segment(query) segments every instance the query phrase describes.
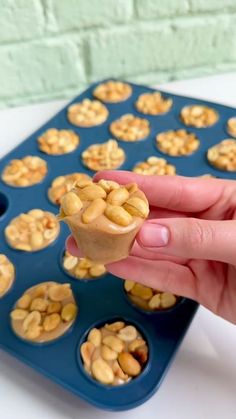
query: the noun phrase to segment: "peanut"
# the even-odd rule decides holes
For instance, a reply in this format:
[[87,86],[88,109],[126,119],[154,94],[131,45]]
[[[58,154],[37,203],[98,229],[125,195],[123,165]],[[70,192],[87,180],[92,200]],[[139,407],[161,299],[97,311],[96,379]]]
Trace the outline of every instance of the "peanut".
[[30,306],[30,310],[32,311],[37,310],[35,311],[43,312],[47,310],[48,305],[48,301],[44,299],[40,298],[36,298],[34,299],[33,299]]
[[80,350],[81,356],[83,361],[88,368],[90,367],[91,363],[91,358],[94,351],[95,347],[91,342],[85,342],[81,345]]
[[129,342],[137,338],[137,330],[134,326],[130,325],[129,325],[120,330],[117,336],[125,342]]
[[93,362],[91,368],[93,376],[100,382],[104,384],[112,384],[112,383],[114,379],[114,374],[111,368],[103,359],[99,358],[94,361]]
[[100,181],[99,179],[98,185],[102,187],[105,191],[107,194],[111,192],[113,190],[119,189],[119,187],[120,187],[118,183],[113,181],[101,179]]
[[67,298],[71,297],[72,293],[70,286],[70,284],[56,284],[58,285],[53,285],[49,288],[48,293],[49,297],[52,301],[59,302],[60,302]]
[[100,329],[94,328],[89,332],[87,340],[92,343],[95,347],[99,347],[101,345],[102,337]]
[[107,335],[109,336],[105,336],[102,340],[102,342],[105,346],[106,345],[111,349],[119,353],[123,351],[124,347],[124,342],[118,337],[110,335]]
[[130,214],[134,216],[143,218],[147,218],[149,211],[148,205],[143,199],[136,197],[132,197],[128,199],[124,205],[125,210],[129,212]]
[[101,355],[103,359],[107,361],[111,361],[117,359],[118,355],[118,353],[110,348],[106,345],[102,345],[101,348]]
[[135,282],[131,280],[125,280],[124,287],[127,292],[130,292],[134,286],[135,284]]
[[105,266],[101,264],[94,264],[94,265],[90,267],[89,272],[91,276],[95,278],[100,276],[104,274],[105,274],[106,270]]
[[145,345],[145,341],[142,339],[138,338],[134,340],[129,344],[128,348],[130,352],[134,352],[140,347],[144,345]]
[[93,185],[89,185],[78,191],[79,196],[82,201],[92,201],[97,198],[106,198],[106,193],[104,189],[98,185],[94,184]]
[[106,324],[105,327],[108,330],[112,332],[118,332],[119,330],[124,328],[125,324],[123,321],[118,321],[110,324]]
[[27,329],[32,329],[37,326],[40,325],[41,321],[41,314],[37,311],[33,311],[27,315],[24,320],[22,327],[23,327],[23,331],[26,332],[29,330]]
[[67,303],[62,309],[61,313],[61,317],[63,321],[70,322],[75,319],[78,309],[77,311],[77,306],[73,303]]
[[123,208],[118,206],[107,205],[105,212],[106,217],[111,221],[121,226],[127,226],[131,224],[133,220],[131,215]]
[[163,292],[161,295],[161,306],[164,308],[169,308],[175,305],[176,303],[176,296],[171,293],[167,292]]
[[61,321],[61,318],[59,314],[57,313],[52,313],[54,314],[47,315],[44,320],[43,325],[43,327],[46,332],[50,332],[56,329],[59,325]]
[[131,292],[132,295],[142,298],[144,300],[148,300],[153,297],[153,293],[152,289],[141,284],[137,283],[135,283],[130,292]]
[[158,309],[160,307],[161,303],[161,296],[160,294],[156,294],[149,300],[148,304],[151,309]]
[[31,296],[27,294],[24,294],[17,302],[17,307],[21,309],[28,309],[30,305],[31,301]]
[[27,310],[22,309],[18,308],[20,309],[14,309],[11,313],[11,319],[14,320],[24,320],[28,314],[29,314]]
[[62,306],[60,302],[50,302],[48,303],[47,312],[48,314],[59,313],[60,313],[60,312],[62,308]]
[[139,363],[130,353],[126,352],[123,352],[118,355],[118,361],[123,371],[131,377],[139,375],[141,371],[141,367]]
[[126,188],[122,187],[118,188],[120,189],[116,189],[110,192],[107,197],[107,203],[111,204],[112,205],[120,206],[122,205],[126,202],[129,197],[129,193]]
[[61,198],[61,206],[65,214],[69,216],[73,215],[79,212],[83,205],[79,197],[75,193],[70,191]]
[[87,224],[93,222],[93,221],[104,213],[106,206],[106,204],[104,200],[100,198],[96,198],[98,199],[94,199],[91,203],[85,210],[82,215],[82,218],[83,222]]

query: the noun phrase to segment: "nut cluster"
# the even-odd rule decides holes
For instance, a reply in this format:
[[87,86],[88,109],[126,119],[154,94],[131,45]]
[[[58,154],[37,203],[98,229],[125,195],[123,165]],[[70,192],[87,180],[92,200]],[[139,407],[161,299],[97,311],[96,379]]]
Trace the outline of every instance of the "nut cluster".
[[165,113],[169,111],[171,107],[173,102],[172,99],[168,98],[164,98],[160,92],[154,92],[152,93],[147,93],[141,94],[135,104],[136,107],[138,111],[144,114],[155,115],[157,115]]
[[236,117],[234,117],[230,118],[227,122],[227,130],[228,132],[231,136],[236,138]]
[[72,255],[67,251],[66,250],[63,259],[63,267],[69,274],[77,279],[88,279],[100,277],[106,273],[106,269],[104,265],[96,263],[87,258],[78,258]]
[[161,133],[156,136],[156,144],[158,149],[162,152],[171,156],[183,156],[191,154],[199,148],[200,142],[196,135],[187,131],[183,129],[177,130],[171,130]]
[[19,299],[10,314],[12,327],[15,333],[26,340],[39,342],[43,343],[57,338],[65,333],[73,323],[76,317],[78,309],[76,304],[69,284],[61,284],[54,282],[45,282],[28,289]]
[[69,106],[68,111],[68,120],[74,125],[81,127],[90,127],[94,126],[99,125],[106,121],[109,113],[107,108],[100,101],[96,100],[84,99],[82,102],[73,104],[74,105]]
[[101,144],[94,144],[88,147],[82,154],[82,160],[84,165],[90,169],[95,171],[102,170],[115,169],[121,166],[125,159],[125,153],[123,149],[119,147],[116,140],[111,139],[106,142]]
[[208,149],[207,156],[209,163],[213,166],[218,169],[227,171],[232,172],[236,171],[236,140],[232,139],[226,139],[212,147]]
[[199,105],[193,105],[189,106],[186,106],[182,109],[180,114],[180,118],[184,124],[188,126],[192,126],[198,128],[203,128],[211,126],[216,123],[219,117],[218,113],[212,108],[207,107],[209,106]]
[[180,298],[169,292],[162,292],[143,285],[130,280],[125,280],[124,287],[130,300],[136,305],[140,308],[149,311],[155,311],[168,309],[176,305]]
[[2,180],[7,184],[12,186],[21,187],[27,187],[38,183],[42,181],[42,179],[46,176],[47,172],[47,165],[46,161],[36,156],[29,155],[21,159],[15,159],[11,161],[5,168],[2,174]]
[[38,139],[38,145],[40,150],[45,153],[51,155],[61,155],[72,152],[78,147],[80,139],[78,135],[74,131],[70,130],[59,130],[55,128],[51,128],[42,134]]
[[165,158],[160,158],[155,156],[151,156],[146,159],[148,160],[139,163],[134,167],[132,171],[139,174],[148,175],[175,175],[176,171],[176,170],[175,166],[168,163]]
[[81,346],[80,350],[85,370],[96,380],[107,385],[120,385],[128,382],[139,375],[142,371],[148,359],[148,347],[146,342],[134,325],[127,325],[122,321],[116,321],[116,322],[108,324],[100,328],[94,328],[90,330],[86,340]]
[[0,254],[0,298],[2,297],[8,292],[12,285],[15,278],[15,270],[14,266],[10,261],[4,254]]
[[135,116],[131,114],[126,114],[118,119],[112,122],[110,126],[110,130],[113,136],[120,140],[129,142],[133,142],[141,140],[148,136],[150,132],[150,125],[147,119],[140,118]]
[[117,103],[125,100],[131,95],[132,91],[132,89],[130,85],[126,83],[118,81],[109,80],[109,81],[100,84],[94,89],[93,94],[96,98],[102,101],[110,103]]
[[8,243],[11,247],[15,249],[29,252],[38,250],[46,247],[56,239],[59,233],[60,229],[59,222],[54,214],[40,209],[32,209],[27,213],[23,213],[11,220],[11,221],[5,229],[5,236]]
[[149,211],[148,201],[144,198],[141,198],[136,184],[129,184],[121,187],[117,182],[101,180],[97,183],[93,183],[92,181],[81,181],[76,183],[76,189],[64,195],[61,201],[61,206],[60,217],[72,216],[82,211],[81,219],[84,224],[89,224],[96,220],[101,216],[104,216],[112,222],[124,227],[130,225],[133,221],[133,217],[147,218]]
[[73,173],[66,175],[59,176],[54,179],[49,189],[48,190],[48,195],[49,199],[53,204],[60,205],[62,196],[73,188],[75,183],[78,181],[83,180],[87,180],[92,179],[87,174],[83,173],[75,172],[77,173]]

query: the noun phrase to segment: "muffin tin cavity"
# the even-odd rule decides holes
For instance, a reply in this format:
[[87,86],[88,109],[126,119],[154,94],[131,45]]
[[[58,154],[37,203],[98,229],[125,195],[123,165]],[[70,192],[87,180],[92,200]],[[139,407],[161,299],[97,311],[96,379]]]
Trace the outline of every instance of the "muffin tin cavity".
[[145,93],[139,96],[135,104],[136,109],[141,113],[148,115],[158,115],[166,113],[171,109],[173,102],[173,100],[164,96],[159,92],[156,92],[152,93]]
[[120,167],[124,163],[126,156],[124,150],[120,147],[118,145],[117,141],[113,139],[109,139],[107,142],[100,144],[94,144],[88,147],[82,154],[82,160],[84,165],[91,170],[95,171],[116,169]]
[[7,197],[4,193],[0,192],[0,220],[1,218],[4,214],[5,214],[7,210],[9,205],[9,201]]
[[59,130],[55,128],[51,128],[42,134],[38,139],[38,146],[41,151],[47,154],[52,155],[61,155],[69,153],[74,151],[78,147],[80,140],[79,136],[71,130]]
[[7,184],[11,186],[20,187],[26,187],[34,185],[42,181],[46,175],[48,170],[46,161],[41,158],[37,156],[28,155],[20,159],[15,159],[10,161],[8,165],[4,169],[2,175],[2,180]]
[[174,165],[168,163],[166,159],[154,156],[149,156],[146,161],[140,162],[136,164],[132,171],[138,174],[147,175],[175,175],[176,173],[176,169]]
[[159,151],[168,155],[177,157],[180,156],[187,156],[191,154],[197,150],[200,145],[200,141],[194,133],[187,132],[184,128],[179,130],[171,130],[161,133],[156,136],[156,145]]
[[73,188],[76,182],[82,180],[89,180],[92,178],[91,177],[84,173],[76,172],[74,173],[58,176],[52,181],[51,185],[48,190],[48,197],[51,202],[56,205],[60,205],[62,196]]
[[125,83],[118,81],[109,80],[109,81],[100,84],[95,88],[93,92],[93,96],[100,100],[104,102],[111,103],[115,103],[122,102],[128,99],[128,98],[132,93],[132,87],[127,83]]
[[71,255],[66,249],[63,253],[61,262],[63,270],[69,275],[74,278],[78,280],[90,280],[97,279],[101,277],[106,274],[106,269],[104,265],[96,263],[87,258],[81,258]]
[[110,127],[110,131],[113,136],[119,140],[127,142],[134,142],[145,139],[149,135],[150,131],[150,124],[147,119],[141,118],[131,114],[126,114],[120,117],[122,118],[116,120],[111,123]]
[[15,270],[14,266],[10,260],[8,259],[6,255],[0,253],[0,299],[5,296],[11,288],[15,279]]
[[202,105],[198,105],[194,104],[196,105],[187,106],[182,109],[180,114],[180,118],[183,123],[187,126],[190,126],[198,128],[205,128],[209,127],[213,125],[218,121],[219,117],[219,116],[216,110],[210,107]]

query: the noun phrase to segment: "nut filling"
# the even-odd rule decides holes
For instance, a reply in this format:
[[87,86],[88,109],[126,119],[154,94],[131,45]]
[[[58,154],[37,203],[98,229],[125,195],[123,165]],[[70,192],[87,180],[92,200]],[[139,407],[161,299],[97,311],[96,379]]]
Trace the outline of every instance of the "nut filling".
[[77,279],[92,279],[97,278],[105,274],[106,273],[106,269],[104,265],[95,263],[89,259],[87,258],[78,258],[72,255],[67,251],[66,250],[63,259],[63,268],[72,276]]
[[47,163],[42,159],[36,156],[29,155],[21,159],[15,159],[10,162],[5,168],[2,174],[2,180],[7,184],[12,186],[21,187],[27,187],[39,183],[43,180],[47,173]]
[[137,110],[142,113],[145,114],[153,115],[157,115],[165,113],[169,111],[173,103],[172,99],[168,98],[164,98],[160,92],[155,92],[153,93],[145,93],[139,96],[139,97],[135,104]]
[[71,105],[68,109],[68,118],[69,122],[76,126],[83,127],[90,127],[94,126],[99,125],[106,121],[109,113],[107,108],[100,101],[96,100],[84,99],[82,102]]
[[61,203],[59,218],[66,222],[69,226],[78,246],[81,250],[83,255],[100,264],[105,264],[111,261],[120,260],[128,256],[131,247],[138,231],[149,213],[149,206],[146,198],[143,192],[139,190],[136,184],[130,184],[122,186],[115,182],[106,180],[100,180],[97,184],[90,181],[81,181],[77,182],[74,189],[63,196]]
[[15,277],[15,270],[14,266],[10,261],[4,254],[0,254],[0,298],[2,298],[10,289],[14,281]]
[[73,188],[75,183],[80,180],[88,180],[92,179],[86,174],[76,172],[78,173],[74,173],[66,175],[59,176],[54,179],[49,189],[48,190],[48,197],[49,199],[53,204],[60,205],[61,199],[64,194],[68,192]]
[[234,117],[230,118],[227,122],[227,130],[228,132],[231,136],[236,138],[236,117]]
[[95,328],[91,329],[85,342],[81,345],[80,350],[82,360],[86,371],[90,375],[96,380],[103,384],[114,386],[127,383],[134,378],[140,375],[146,364],[148,359],[148,347],[145,340],[136,328],[132,325],[127,325],[122,321],[116,321],[116,322],[108,324],[100,328]]
[[120,140],[129,142],[133,142],[141,140],[145,138],[149,135],[150,131],[150,125],[147,119],[140,118],[135,116],[131,114],[126,114],[118,119],[112,122],[110,126],[110,130],[113,136]]
[[72,152],[78,147],[79,143],[79,137],[76,133],[71,130],[59,130],[55,128],[51,128],[42,134],[38,139],[38,145],[40,150],[45,153],[51,155],[60,155]]
[[156,145],[158,149],[162,152],[171,156],[183,156],[191,154],[199,148],[200,142],[194,133],[190,133],[183,129],[178,130],[171,130],[161,133],[156,136]]
[[116,140],[111,139],[106,142],[102,144],[94,144],[87,148],[82,154],[83,164],[90,169],[96,171],[100,170],[115,169],[121,166],[125,160],[125,153],[123,149],[119,147]]
[[212,147],[208,149],[207,156],[207,158],[210,164],[214,167],[218,169],[227,171],[231,172],[235,172],[236,170],[236,140],[232,139],[226,139]]
[[165,158],[161,158],[154,156],[149,156],[146,161],[138,163],[132,170],[134,172],[139,174],[148,175],[175,175],[176,171],[176,170],[175,166],[168,163]]
[[199,105],[194,105],[190,106],[186,106],[182,109],[180,114],[180,118],[184,124],[188,126],[192,126],[198,128],[203,128],[211,126],[216,123],[219,118],[219,117],[218,113],[212,108],[207,107],[209,106]]
[[138,307],[147,311],[158,311],[172,308],[179,302],[181,297],[179,297],[169,292],[164,292],[147,287],[139,283],[129,280],[125,280],[124,288],[130,300]]
[[100,84],[94,89],[93,94],[96,98],[102,101],[110,103],[117,103],[123,101],[124,101],[130,96],[132,92],[132,88],[129,84],[118,81],[113,81],[111,80]]
[[61,336],[71,327],[75,320],[78,309],[71,289],[69,284],[62,284],[54,282],[44,282],[29,289],[20,297],[10,314],[13,331],[20,337],[27,340],[39,343],[45,343],[53,340]]
[[11,220],[11,221],[5,229],[5,237],[9,245],[13,248],[19,250],[30,252],[42,249],[46,247],[54,241],[57,237],[59,233],[60,229],[59,223],[55,215],[49,212],[38,209],[32,209],[27,213],[23,213]]

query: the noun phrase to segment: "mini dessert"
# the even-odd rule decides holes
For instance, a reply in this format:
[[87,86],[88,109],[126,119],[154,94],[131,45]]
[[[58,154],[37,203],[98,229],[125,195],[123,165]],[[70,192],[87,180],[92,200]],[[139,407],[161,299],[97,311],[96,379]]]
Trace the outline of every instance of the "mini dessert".
[[151,93],[145,93],[140,95],[135,103],[136,109],[140,112],[144,114],[153,115],[157,115],[165,113],[169,111],[173,103],[173,99],[163,97],[163,95],[159,92],[155,92]]
[[149,212],[149,206],[146,198],[143,192],[139,190],[136,184],[130,184],[122,186],[115,182],[104,180],[100,180],[97,184],[90,181],[78,181],[74,190],[64,195],[61,202],[60,214],[59,218],[67,223],[83,255],[100,264],[105,264],[123,259],[127,257],[131,248],[136,235],[143,223]]
[[180,114],[180,118],[184,124],[188,126],[192,126],[198,128],[203,128],[211,126],[216,123],[219,118],[219,117],[218,113],[214,109],[204,105],[192,105],[190,106],[186,106],[182,109]]
[[132,94],[132,89],[130,85],[126,83],[123,82],[110,80],[110,81],[105,82],[100,84],[94,89],[93,94],[96,98],[104,102],[112,103],[116,103],[124,101]]
[[73,104],[69,106],[68,111],[68,119],[70,123],[79,127],[91,127],[99,125],[106,121],[109,113],[107,108],[100,101],[96,100],[85,99],[81,101],[83,102]]
[[227,122],[227,130],[229,134],[230,135],[235,138],[236,138],[236,117],[234,117],[230,118]]
[[43,180],[47,173],[47,163],[42,159],[36,156],[29,155],[21,159],[15,159],[11,161],[5,168],[2,174],[2,180],[7,184],[12,186],[21,187],[27,187],[39,183]]
[[11,220],[11,221],[5,229],[5,237],[9,245],[13,248],[19,250],[30,252],[39,250],[45,248],[55,240],[59,234],[60,228],[59,223],[56,217],[53,213],[41,210],[42,209],[33,209],[26,213],[22,213],[18,216]]
[[196,135],[193,133],[187,132],[185,129],[175,130],[171,130],[161,133],[156,136],[156,145],[158,149],[162,152],[171,156],[183,156],[191,154],[199,148],[200,142]]
[[149,135],[150,131],[150,125],[147,119],[140,118],[135,116],[131,114],[125,114],[118,119],[112,122],[110,126],[110,130],[113,136],[120,140],[129,142],[133,142],[141,140],[145,138]]
[[168,163],[165,158],[160,158],[155,156],[151,156],[146,159],[148,160],[138,163],[132,170],[132,171],[139,174],[148,175],[174,175],[176,174],[176,170],[175,166]]
[[148,347],[145,340],[135,326],[127,324],[121,320],[108,324],[100,328],[95,328],[91,329],[85,342],[81,345],[80,350],[81,356],[86,372],[96,380],[103,384],[114,386],[127,383],[131,380],[140,375],[146,364],[148,359]]
[[71,190],[76,182],[76,181],[83,180],[89,180],[92,178],[85,173],[81,173],[77,172],[66,175],[59,176],[54,179],[49,189],[48,190],[48,197],[49,199],[53,204],[60,205],[61,199],[63,195]]
[[0,298],[2,298],[10,289],[14,281],[15,277],[15,270],[14,266],[10,261],[4,254],[0,254]]
[[173,307],[179,302],[180,298],[173,294],[169,292],[163,292],[143,285],[130,280],[125,280],[124,287],[129,299],[136,305],[140,308],[149,311],[156,311],[165,310]]
[[124,163],[125,159],[125,153],[123,149],[119,147],[116,140],[111,139],[106,142],[101,144],[94,144],[88,147],[82,154],[82,160],[84,165],[90,169],[95,171],[102,170],[115,169],[119,167]]
[[67,273],[77,279],[94,279],[99,277],[105,274],[106,273],[106,269],[104,265],[95,263],[87,258],[78,258],[72,255],[67,251],[65,251],[65,253],[63,257],[63,267]]
[[207,158],[210,164],[214,167],[218,169],[227,171],[231,172],[235,172],[236,170],[236,140],[234,139],[226,139],[212,147],[208,149],[207,156]]
[[11,320],[11,325],[14,332],[19,337],[29,341],[40,343],[46,343],[56,339],[63,335],[67,332],[74,322],[77,314],[78,309],[71,289],[70,284],[62,284],[55,282],[44,282],[28,289],[19,299],[10,314]]
[[70,130],[59,130],[55,128],[51,128],[42,134],[38,139],[38,145],[40,150],[45,153],[51,155],[61,155],[69,153],[73,151],[78,147],[80,139],[78,135],[74,131]]

